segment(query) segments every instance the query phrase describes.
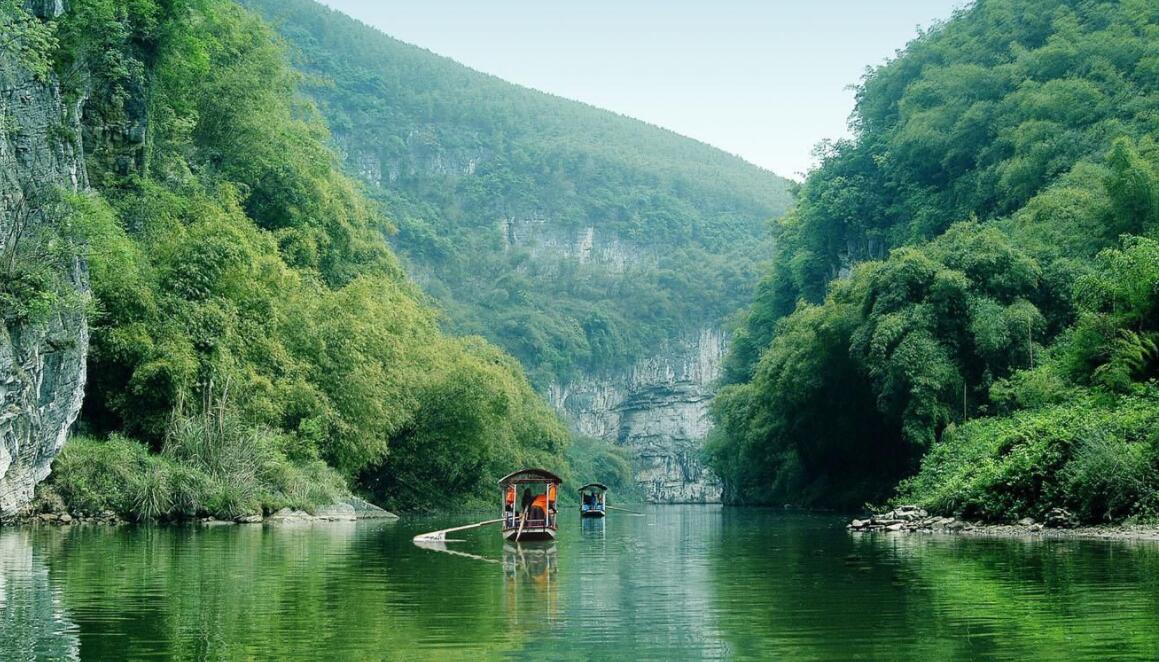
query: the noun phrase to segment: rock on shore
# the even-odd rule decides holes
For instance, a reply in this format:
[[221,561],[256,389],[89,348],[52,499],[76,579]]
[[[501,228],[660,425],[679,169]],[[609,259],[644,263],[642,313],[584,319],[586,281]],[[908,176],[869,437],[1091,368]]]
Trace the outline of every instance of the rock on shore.
[[357,519],[385,519],[396,520],[400,518],[397,515],[356,496],[351,496],[344,500],[344,504],[348,504],[352,507]]
[[944,531],[953,532],[971,529],[976,525],[959,520],[954,517],[931,516],[926,510],[913,506],[901,506],[884,513],[876,514],[864,519],[855,519],[846,527],[855,531],[893,531],[925,532]]
[[[1014,528],[1009,525],[990,525],[979,522],[971,523],[959,520],[954,517],[932,516],[925,510],[913,505],[904,505],[887,512],[873,515],[869,518],[852,520],[847,528],[859,531],[921,531],[932,532],[936,530],[951,531],[965,531],[981,528],[1004,526]],[[1071,529],[1078,526],[1077,518],[1067,510],[1060,508],[1054,508],[1047,513],[1042,524],[1029,517],[1020,519],[1016,526],[1031,532],[1041,531],[1045,528],[1060,529]]]
[[1076,516],[1063,508],[1054,508],[1047,512],[1041,523],[1030,517],[1024,517],[1014,524],[994,524],[977,521],[971,522],[952,517],[933,515],[916,506],[908,505],[898,507],[890,511],[852,520],[846,527],[853,532],[952,533],[985,536],[1019,536],[1034,535],[1055,538],[1076,538],[1134,540],[1159,540],[1159,528],[1153,526],[1121,525],[1080,526]]

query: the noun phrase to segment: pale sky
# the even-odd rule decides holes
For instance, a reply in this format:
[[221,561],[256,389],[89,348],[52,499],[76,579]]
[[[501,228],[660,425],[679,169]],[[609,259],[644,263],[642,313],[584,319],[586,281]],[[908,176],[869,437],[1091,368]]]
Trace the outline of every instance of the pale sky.
[[784,176],[797,178],[813,164],[811,152],[817,141],[845,136],[854,96],[847,86],[858,82],[867,65],[882,63],[916,35],[916,29],[946,18],[968,0],[634,0],[322,0],[327,4],[393,36],[509,81],[625,114],[709,143]]

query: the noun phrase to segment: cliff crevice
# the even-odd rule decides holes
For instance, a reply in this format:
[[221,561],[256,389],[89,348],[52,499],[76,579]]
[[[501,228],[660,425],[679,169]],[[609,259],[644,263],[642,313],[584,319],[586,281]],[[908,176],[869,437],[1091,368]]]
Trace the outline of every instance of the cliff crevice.
[[[83,303],[88,291],[87,265],[71,243],[61,239],[66,211],[59,201],[61,192],[79,192],[87,185],[81,149],[79,121],[65,106],[57,83],[33,72],[16,53],[0,51],[0,167],[0,274],[4,308],[0,321],[0,516],[20,512],[31,500],[35,485],[49,475],[51,462],[60,451],[79,412],[84,390],[89,335]],[[41,16],[54,17],[64,9],[60,2],[36,2],[30,7]]]

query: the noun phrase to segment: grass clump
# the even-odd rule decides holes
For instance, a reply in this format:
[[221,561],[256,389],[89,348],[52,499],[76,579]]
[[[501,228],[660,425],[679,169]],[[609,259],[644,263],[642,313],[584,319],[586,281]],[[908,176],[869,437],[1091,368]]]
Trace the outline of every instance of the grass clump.
[[146,445],[117,434],[104,439],[81,435],[73,438],[57,458],[51,483],[70,511],[89,516],[108,511],[136,521],[178,520],[204,516],[226,519],[288,507],[307,510],[335,502],[347,492],[342,478],[319,460],[291,461],[282,449],[282,436],[272,431],[247,426],[229,415],[175,418],[160,453],[151,453]]

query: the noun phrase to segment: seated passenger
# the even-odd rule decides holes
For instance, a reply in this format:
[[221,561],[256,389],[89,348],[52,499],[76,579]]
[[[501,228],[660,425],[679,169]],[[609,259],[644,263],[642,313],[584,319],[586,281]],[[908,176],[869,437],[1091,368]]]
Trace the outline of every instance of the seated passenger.
[[535,497],[531,503],[530,511],[528,516],[529,520],[534,521],[538,520],[541,521],[546,519],[547,505],[546,495],[541,494]]

